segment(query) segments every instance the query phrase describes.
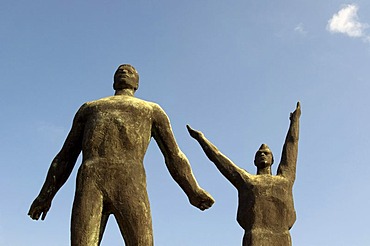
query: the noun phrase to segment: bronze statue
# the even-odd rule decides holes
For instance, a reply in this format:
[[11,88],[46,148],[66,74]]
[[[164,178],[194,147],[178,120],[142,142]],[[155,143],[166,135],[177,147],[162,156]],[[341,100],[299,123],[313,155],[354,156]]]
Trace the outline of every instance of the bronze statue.
[[138,88],[139,76],[135,68],[127,64],[119,66],[114,75],[114,85],[115,95],[83,104],[75,116],[72,127],[62,148],[52,162],[45,181],[40,193],[31,206],[28,214],[33,220],[44,219],[51,205],[52,200],[58,191],[69,177],[74,166],[77,158],[82,150],[83,159],[77,175],[75,198],[73,204],[71,224],[71,246],[92,246],[100,244],[109,215],[113,214],[117,221],[122,235],[127,246],[153,246],[152,222],[146,186],[146,177],[143,162],[144,156],[151,138],[154,137],[165,159],[166,165],[171,175],[187,195],[191,204],[202,210],[208,209],[214,202],[213,198],[197,184],[187,158],[179,148],[174,137],[168,117],[160,106],[134,97],[134,93]]
[[296,109],[290,116],[290,125],[283,148],[281,159],[276,176],[272,176],[271,167],[273,163],[273,156],[271,151],[266,144],[262,144],[256,153],[254,162],[257,168],[257,175],[252,175],[245,170],[237,166],[217,149],[204,135],[202,132],[195,130],[188,126],[188,130],[191,136],[198,141],[209,159],[214,163],[219,170],[235,187],[238,191],[239,203],[238,207],[237,220],[240,225],[245,231],[243,239],[243,246],[291,246],[291,237],[289,231],[293,225],[296,219],[296,215],[294,207],[292,189],[296,174],[296,166],[298,149],[299,129],[299,120],[301,113],[300,103],[298,101]]

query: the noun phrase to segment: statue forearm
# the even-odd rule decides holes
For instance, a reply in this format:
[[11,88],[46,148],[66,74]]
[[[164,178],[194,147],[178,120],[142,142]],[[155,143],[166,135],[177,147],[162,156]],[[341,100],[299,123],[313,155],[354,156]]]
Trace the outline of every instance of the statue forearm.
[[192,137],[198,141],[198,142],[209,159],[215,164],[218,169],[233,185],[238,188],[239,184],[243,183],[243,175],[244,171],[237,166],[228,158],[219,151],[217,147],[210,142],[204,135],[204,134],[191,128],[190,126],[187,126],[189,132]]
[[207,139],[203,136],[201,136],[201,137],[197,139],[203,150],[207,156],[216,166],[223,175],[227,177],[230,176],[233,171],[232,169],[231,171],[233,165],[229,162],[232,162],[218,150],[216,146],[215,146]]
[[172,177],[189,197],[196,193],[199,188],[200,188],[194,176],[189,162],[185,155],[179,150],[179,153],[172,157],[173,158],[169,157],[165,158],[166,165]]
[[28,214],[32,219],[37,220],[41,217],[43,221],[51,206],[52,200],[58,191],[63,185],[66,181],[70,175],[81,150],[82,142],[83,122],[82,122],[79,114],[76,114],[71,130],[60,152],[56,156],[53,160],[47,174],[46,179],[43,185],[39,194],[33,202],[28,213]]
[[284,149],[287,148],[296,152],[298,151],[299,130],[299,123],[300,119],[301,111],[300,103],[298,101],[297,105],[296,110],[290,114],[290,124],[288,132],[285,140]]
[[39,195],[40,198],[46,200],[52,200],[58,191],[64,184],[70,175],[73,169],[76,160],[70,160],[62,158],[61,159],[60,152],[54,159],[48,171],[48,173],[46,179],[42,188]]
[[214,202],[213,198],[204,190],[199,186],[192,172],[189,161],[179,148],[174,137],[169,120],[163,110],[158,106],[154,115],[154,119],[152,131],[152,135],[156,141],[165,159],[166,165],[170,173],[173,178],[187,195],[191,204],[202,210],[209,208]]
[[166,164],[173,178],[178,184],[182,189],[188,197],[189,201],[193,206],[197,207],[201,210],[207,209],[213,205],[214,201],[211,195],[199,186],[194,176],[189,162],[184,154],[179,150],[179,154],[174,157],[174,159],[170,158],[166,158]]
[[279,164],[278,173],[288,178],[292,181],[296,180],[295,179],[296,167],[298,152],[299,129],[299,121],[301,113],[300,103],[298,101],[296,110],[290,115],[290,124],[289,128],[283,148],[280,165]]
[[72,127],[64,143],[62,148],[53,160],[49,169],[46,179],[42,188],[40,192],[39,197],[45,199],[52,200],[57,192],[64,184],[70,175],[72,171],[78,157],[82,149],[82,134],[84,126],[82,115],[82,111],[85,105],[85,103],[79,110],[74,118]]
[[290,125],[286,138],[286,142],[291,142],[295,143],[298,142],[299,138],[299,118],[295,118],[291,119]]

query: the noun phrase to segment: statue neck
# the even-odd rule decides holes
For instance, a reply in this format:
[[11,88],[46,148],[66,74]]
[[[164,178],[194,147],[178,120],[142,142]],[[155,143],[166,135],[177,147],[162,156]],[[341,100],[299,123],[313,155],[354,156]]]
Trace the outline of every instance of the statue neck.
[[134,92],[136,92],[132,89],[119,89],[121,90],[117,90],[115,91],[115,95],[123,95],[130,96],[134,96]]
[[265,174],[269,175],[272,175],[271,171],[271,167],[267,167],[263,168],[258,168],[257,171],[257,175],[267,175]]

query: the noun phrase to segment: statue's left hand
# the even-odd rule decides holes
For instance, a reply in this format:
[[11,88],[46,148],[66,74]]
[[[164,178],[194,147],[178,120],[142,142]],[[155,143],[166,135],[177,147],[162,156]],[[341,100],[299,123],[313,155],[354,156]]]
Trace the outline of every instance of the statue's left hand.
[[301,108],[300,103],[298,100],[297,105],[295,111],[290,114],[290,120],[299,119],[301,115]]
[[200,188],[195,195],[189,198],[191,204],[196,207],[203,211],[209,208],[213,205],[215,201],[211,195],[207,192],[204,190]]
[[29,210],[28,215],[34,220],[38,220],[42,214],[41,220],[44,220],[46,216],[46,215],[49,210],[51,206],[51,201],[37,197],[33,202]]

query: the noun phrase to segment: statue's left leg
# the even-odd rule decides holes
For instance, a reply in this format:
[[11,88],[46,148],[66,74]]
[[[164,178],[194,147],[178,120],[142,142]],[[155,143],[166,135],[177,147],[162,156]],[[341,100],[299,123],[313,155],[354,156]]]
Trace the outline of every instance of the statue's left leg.
[[290,235],[289,231],[288,231],[281,233],[275,233],[266,231],[264,232],[258,230],[254,230],[245,233],[243,239],[243,246],[292,246],[291,236]]
[[114,215],[118,224],[125,241],[126,246],[154,246],[153,238],[152,221],[151,216],[150,207],[147,195],[145,190],[141,196],[134,196],[129,198],[131,199],[124,201],[124,206],[117,206],[117,201],[114,211]]

